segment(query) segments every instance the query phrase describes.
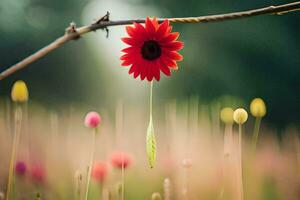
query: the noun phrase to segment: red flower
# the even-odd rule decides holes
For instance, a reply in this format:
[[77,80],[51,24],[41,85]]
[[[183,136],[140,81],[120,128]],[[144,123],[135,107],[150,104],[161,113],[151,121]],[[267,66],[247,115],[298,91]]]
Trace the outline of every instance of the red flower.
[[96,162],[93,167],[92,174],[92,176],[96,181],[103,182],[106,177],[108,173],[109,167],[108,169],[108,164],[105,162],[103,162],[99,161],[101,162]]
[[110,159],[113,166],[118,168],[122,169],[122,167],[126,168],[132,163],[132,159],[131,155],[125,152],[115,152],[111,155]]
[[43,183],[45,182],[46,174],[45,170],[42,165],[38,164],[36,164],[31,166],[31,171],[30,175],[32,179],[35,183]]
[[130,37],[122,38],[122,41],[131,46],[122,50],[125,54],[119,58],[123,61],[121,65],[124,66],[130,66],[129,74],[133,74],[134,78],[140,76],[141,80],[145,80],[145,76],[149,82],[154,78],[158,81],[160,80],[160,70],[167,76],[171,76],[170,68],[177,70],[178,68],[176,61],[181,61],[184,57],[177,52],[183,48],[183,42],[176,41],[179,36],[179,32],[171,32],[172,28],[169,24],[169,20],[165,20],[160,25],[155,17],[151,20],[148,16],[144,26],[138,23],[134,23],[134,26],[126,26],[126,30],[129,36]]

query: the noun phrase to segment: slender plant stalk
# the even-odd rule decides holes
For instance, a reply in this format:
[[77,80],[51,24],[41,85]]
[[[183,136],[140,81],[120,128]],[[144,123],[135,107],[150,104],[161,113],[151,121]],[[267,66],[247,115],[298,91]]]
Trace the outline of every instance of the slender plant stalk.
[[225,181],[228,176],[230,177],[230,170],[228,170],[228,164],[231,164],[232,158],[232,123],[227,123],[225,124],[224,135],[224,144],[223,161],[222,170],[223,178],[221,187],[218,200],[219,199],[220,200],[224,198],[225,187],[226,187]]
[[232,125],[231,123],[227,123],[225,124],[224,137],[224,155],[225,157],[229,157],[232,152]]
[[151,81],[150,86],[150,107],[149,108],[150,120],[152,120],[152,105],[153,99],[152,101],[153,97],[153,81]]
[[9,171],[8,182],[7,187],[6,200],[9,200],[10,198],[11,193],[13,189],[14,175],[14,169],[16,157],[18,150],[18,148],[20,137],[22,122],[22,108],[18,105],[17,109],[16,107],[14,118],[15,118],[15,127],[13,141],[12,152],[10,162]]
[[101,200],[107,200],[106,191],[105,186],[104,188],[104,184],[101,184],[100,187],[100,192]]
[[81,200],[81,194],[82,178],[82,174],[78,171],[80,173],[76,174],[75,181],[76,181],[75,186],[76,184],[75,193],[75,200]]
[[243,178],[242,163],[242,126],[243,125],[239,124],[239,174],[240,196],[240,200],[243,200],[244,198],[243,183]]
[[149,124],[147,129],[146,140],[146,150],[148,161],[150,168],[153,168],[156,162],[156,142],[155,138],[153,122],[152,115],[153,93],[153,81],[151,81],[150,86],[150,98],[149,105],[150,103],[149,110]]
[[116,125],[116,145],[120,147],[122,150],[123,146],[123,142],[122,138],[123,134],[122,135],[123,131],[123,120],[124,122],[123,117],[124,108],[123,101],[121,100],[117,103],[116,112],[116,123],[115,121]]
[[125,198],[125,174],[124,159],[124,155],[122,155],[122,166],[121,173],[122,185],[121,200],[124,200]]
[[[109,13],[92,24],[77,28],[75,24],[71,23],[70,27],[67,28],[65,34],[57,39],[53,42],[41,49],[35,53],[3,71],[0,75],[0,80],[1,80],[21,69],[38,60],[68,42],[72,40],[77,40],[83,35],[87,33],[95,31],[99,29],[106,29],[110,26],[125,25],[132,24],[135,22],[140,23],[144,23],[146,19],[133,19],[129,20],[109,21]],[[158,19],[159,23],[166,19],[174,23],[200,23],[215,22],[229,20],[244,18],[249,17],[260,15],[273,14],[280,15],[300,10],[300,1],[297,2],[275,6],[270,6],[246,11],[236,12],[224,14],[212,15],[195,17],[175,18],[168,18]]]
[[263,118],[259,117],[256,117],[255,122],[253,133],[252,143],[252,147],[255,152],[256,150],[256,149],[258,138],[260,126],[261,120]]
[[171,200],[172,198],[172,192],[171,183],[170,179],[166,178],[164,181],[163,187],[164,193],[164,200]]
[[189,169],[185,167],[184,168],[184,173],[183,182],[183,186],[182,190],[183,200],[187,200],[189,199],[188,196],[188,191],[189,193],[188,188],[188,179]]
[[11,133],[11,103],[10,99],[7,98],[6,101],[6,118],[7,124],[6,122],[7,129],[6,129],[8,133]]
[[223,184],[220,191],[218,199],[221,200],[223,199],[224,195],[224,184]]
[[91,176],[93,164],[95,151],[96,136],[97,132],[97,128],[94,128],[93,135],[92,147],[92,151],[90,157],[89,165],[88,170],[87,182],[86,189],[85,200],[88,200],[89,190]]

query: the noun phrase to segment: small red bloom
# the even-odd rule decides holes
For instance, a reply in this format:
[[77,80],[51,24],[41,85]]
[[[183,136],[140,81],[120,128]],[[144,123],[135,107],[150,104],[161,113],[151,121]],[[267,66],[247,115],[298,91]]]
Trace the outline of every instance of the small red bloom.
[[36,183],[44,183],[46,178],[46,172],[43,166],[39,164],[35,164],[31,166],[31,168],[30,175],[32,180]]
[[179,36],[179,32],[172,32],[172,26],[170,26],[168,20],[164,20],[160,25],[155,17],[151,20],[148,16],[144,26],[138,23],[134,23],[134,26],[126,26],[126,30],[129,36],[130,37],[122,38],[122,41],[131,46],[122,50],[125,54],[121,56],[122,66],[130,66],[129,74],[133,74],[134,78],[140,76],[141,80],[146,79],[151,82],[154,77],[158,82],[160,79],[160,70],[167,76],[171,76],[170,68],[176,70],[178,69],[177,62],[182,60],[184,57],[177,52],[183,48],[183,42],[176,41]]
[[126,168],[132,163],[132,159],[131,155],[125,152],[115,152],[111,155],[110,159],[113,166],[118,168],[122,169],[122,167]]
[[95,128],[101,123],[101,119],[100,115],[96,112],[94,111],[90,111],[92,112],[87,113],[85,119],[84,124],[85,122],[85,126],[91,128]]
[[103,182],[106,177],[108,173],[109,167],[108,168],[108,164],[107,162],[99,161],[101,162],[96,162],[93,167],[92,174],[92,176],[96,181]]

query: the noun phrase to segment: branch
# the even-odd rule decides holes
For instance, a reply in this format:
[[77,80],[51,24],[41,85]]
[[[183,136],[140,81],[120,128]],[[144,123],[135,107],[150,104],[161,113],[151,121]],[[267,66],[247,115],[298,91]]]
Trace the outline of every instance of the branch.
[[[10,75],[36,61],[68,42],[72,40],[77,40],[83,35],[87,33],[95,31],[99,29],[104,29],[108,31],[107,27],[111,26],[126,25],[133,24],[134,22],[139,23],[144,23],[145,19],[122,20],[116,21],[109,21],[109,12],[107,14],[94,23],[90,25],[77,28],[75,24],[71,23],[69,27],[66,30],[65,34],[46,46],[35,53],[24,59],[18,63],[10,67],[3,71],[0,75],[0,80],[2,80]],[[250,10],[246,11],[223,14],[204,16],[197,17],[175,18],[167,18],[170,22],[177,23],[194,23],[215,22],[229,20],[237,19],[260,15],[271,14],[281,15],[286,13],[300,10],[300,1],[297,2],[275,6],[270,6],[258,9]],[[166,19],[158,19],[159,23]]]

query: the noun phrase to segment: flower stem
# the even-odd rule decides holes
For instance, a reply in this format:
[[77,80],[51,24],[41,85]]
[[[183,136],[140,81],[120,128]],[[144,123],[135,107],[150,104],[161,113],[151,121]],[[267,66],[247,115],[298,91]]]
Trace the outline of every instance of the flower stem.
[[122,187],[121,200],[124,200],[125,198],[125,171],[124,164],[124,160],[123,158],[122,166],[121,175],[122,183]]
[[224,157],[229,157],[232,152],[232,123],[231,125],[230,123],[225,125],[224,136]]
[[15,111],[15,117],[14,115],[15,121],[15,127],[13,141],[12,151],[10,163],[9,170],[8,183],[7,187],[6,200],[9,200],[10,196],[10,194],[12,191],[13,184],[14,170],[15,162],[18,149],[18,144],[19,144],[21,128],[22,116],[22,110],[20,107],[16,107],[18,108]]
[[152,106],[153,92],[153,81],[151,81],[150,86],[150,109],[149,107],[150,113],[150,120],[152,120]]
[[240,200],[243,200],[244,198],[243,183],[243,178],[242,163],[242,126],[243,125],[239,124],[239,177],[240,185],[239,183],[240,187]]
[[187,168],[185,166],[184,170],[183,183],[182,193],[183,199],[183,200],[187,200],[189,199],[188,196],[188,191],[189,193],[188,188],[188,173],[189,173]]
[[260,126],[261,121],[261,117],[257,117],[255,120],[255,123],[253,132],[252,143],[253,151],[256,151],[256,149],[258,138]]
[[93,164],[94,157],[95,151],[95,146],[96,138],[97,128],[94,128],[93,136],[92,147],[92,151],[90,156],[90,160],[88,168],[87,184],[86,189],[85,200],[88,200],[89,190],[91,176]]
[[76,181],[75,186],[76,184],[75,196],[75,200],[80,200],[81,198],[81,189],[82,179],[82,175],[80,174],[76,174],[75,181]]

